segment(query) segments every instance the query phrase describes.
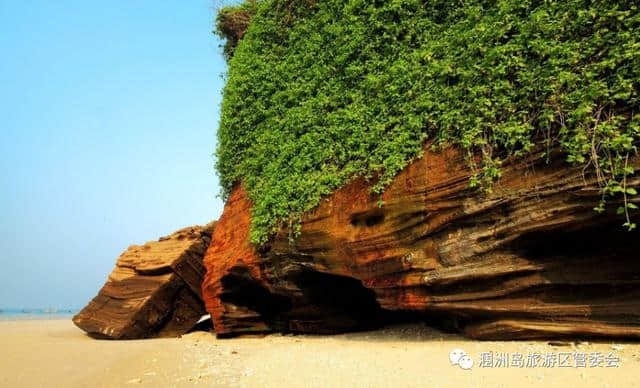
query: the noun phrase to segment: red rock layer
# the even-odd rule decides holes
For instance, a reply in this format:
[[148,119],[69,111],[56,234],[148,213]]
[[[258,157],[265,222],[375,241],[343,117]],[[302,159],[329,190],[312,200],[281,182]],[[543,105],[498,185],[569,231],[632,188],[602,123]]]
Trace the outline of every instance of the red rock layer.
[[214,244],[210,244],[203,262],[207,270],[203,283],[202,292],[207,310],[211,315],[217,333],[223,334],[232,331],[227,321],[241,320],[246,323],[244,329],[248,331],[264,331],[268,329],[258,313],[245,307],[223,302],[226,293],[234,292],[223,287],[223,283],[234,276],[260,278],[259,256],[249,242],[249,233],[251,210],[251,204],[243,187],[239,185],[233,192],[227,202],[223,213],[212,236]]
[[[475,338],[526,338],[580,335],[640,337],[640,261],[637,254],[640,243],[635,232],[625,232],[621,226],[624,221],[614,213],[620,199],[609,200],[612,211],[602,215],[593,211],[600,198],[598,180],[581,169],[569,167],[562,161],[547,163],[542,153],[535,153],[524,159],[508,161],[502,166],[503,175],[490,194],[482,195],[468,187],[471,173],[462,155],[453,148],[437,154],[426,149],[424,155],[400,173],[382,197],[384,204],[381,208],[363,180],[357,180],[337,191],[304,218],[301,236],[291,245],[284,229],[269,246],[258,252],[248,242],[251,205],[241,185],[234,189],[205,257],[206,275],[202,293],[219,335],[272,330],[307,332],[336,332],[374,325],[387,319],[390,311],[434,317]],[[640,178],[629,179],[628,187],[639,187]],[[630,161],[636,168],[640,163],[636,157]]]

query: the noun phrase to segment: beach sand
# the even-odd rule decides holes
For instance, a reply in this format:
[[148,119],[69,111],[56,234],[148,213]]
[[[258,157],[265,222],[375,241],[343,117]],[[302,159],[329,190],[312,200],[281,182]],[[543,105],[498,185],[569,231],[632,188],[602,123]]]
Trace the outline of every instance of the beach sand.
[[[599,342],[550,344],[546,342],[485,342],[468,340],[456,335],[445,334],[418,324],[396,326],[375,331],[330,336],[270,335],[259,338],[242,338],[219,340],[209,333],[199,332],[186,335],[181,338],[125,341],[92,340],[67,320],[0,321],[0,387],[121,387],[143,386],[154,387],[226,386],[255,387],[517,387],[535,386],[575,388],[590,387],[631,387],[640,385],[640,343]],[[552,368],[480,368],[481,352],[494,352],[494,363],[498,353],[522,353],[526,359],[528,354],[594,353],[606,356],[610,353],[620,358],[619,367]],[[455,347],[466,351],[476,363],[470,371],[450,364],[449,354]]]

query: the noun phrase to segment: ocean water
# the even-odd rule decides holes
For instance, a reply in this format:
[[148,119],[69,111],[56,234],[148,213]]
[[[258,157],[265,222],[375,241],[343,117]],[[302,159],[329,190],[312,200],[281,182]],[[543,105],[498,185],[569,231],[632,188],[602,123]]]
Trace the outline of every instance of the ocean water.
[[51,308],[41,309],[31,309],[9,308],[4,309],[0,307],[0,321],[13,320],[24,320],[47,319],[69,319],[79,311],[78,309],[55,309]]

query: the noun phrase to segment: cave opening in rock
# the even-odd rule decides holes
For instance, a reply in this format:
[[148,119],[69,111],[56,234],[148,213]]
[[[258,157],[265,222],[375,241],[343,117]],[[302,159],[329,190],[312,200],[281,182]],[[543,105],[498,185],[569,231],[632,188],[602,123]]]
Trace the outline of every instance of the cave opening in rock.
[[318,272],[307,270],[303,270],[292,276],[291,281],[300,289],[305,302],[315,307],[324,314],[341,315],[363,323],[373,321],[380,316],[382,310],[377,302],[373,291],[364,287],[359,280],[349,277]]
[[270,283],[276,287],[268,288],[250,275],[246,268],[238,267],[222,278],[223,292],[220,298],[226,303],[245,308],[258,314],[261,321],[274,331],[301,333],[330,334],[375,329],[391,324],[424,321],[424,315],[405,311],[391,311],[382,309],[376,299],[375,291],[365,287],[360,280],[351,277],[319,272],[302,267],[291,268],[275,282]]
[[[351,277],[319,272],[306,269],[303,269],[289,275],[289,280],[299,288],[301,297],[297,302],[298,310],[294,316],[303,323],[299,331],[335,333],[376,329],[390,324],[412,322],[423,320],[423,315],[405,311],[392,311],[381,308],[378,302],[374,291],[364,286],[360,280]],[[305,327],[304,323],[317,326],[315,328]],[[307,316],[301,315],[299,310],[304,310]]]
[[221,296],[221,301],[237,306],[241,306],[258,313],[265,323],[274,328],[282,327],[283,314],[291,309],[291,303],[288,297],[278,295],[273,293],[258,280],[254,279],[247,268],[241,267],[235,267],[226,275],[221,280],[224,291]]

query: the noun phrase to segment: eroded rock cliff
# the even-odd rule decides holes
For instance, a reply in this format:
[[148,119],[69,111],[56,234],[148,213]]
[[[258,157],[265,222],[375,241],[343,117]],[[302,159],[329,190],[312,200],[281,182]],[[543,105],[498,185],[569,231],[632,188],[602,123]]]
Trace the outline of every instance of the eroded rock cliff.
[[[204,260],[207,271],[202,290],[207,309],[211,313],[217,334],[223,336],[258,331],[287,331],[311,333],[329,333],[374,326],[403,314],[434,319],[475,338],[490,339],[546,338],[566,335],[640,337],[640,241],[637,233],[622,229],[623,218],[615,213],[619,199],[610,199],[608,209],[603,215],[595,212],[601,196],[597,178],[582,167],[569,168],[559,157],[549,164],[541,151],[524,158],[508,159],[502,167],[502,176],[490,194],[482,195],[468,187],[471,172],[461,153],[454,149],[434,154],[427,146],[423,155],[399,174],[384,194],[382,208],[364,180],[357,180],[337,191],[304,219],[300,237],[290,244],[287,230],[283,230],[272,243],[258,251],[248,241],[251,205],[241,184],[235,187],[216,228]],[[627,187],[639,187],[640,178],[628,178]],[[638,157],[628,160],[636,169],[640,164]]]

